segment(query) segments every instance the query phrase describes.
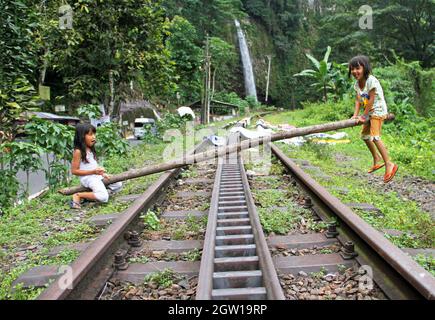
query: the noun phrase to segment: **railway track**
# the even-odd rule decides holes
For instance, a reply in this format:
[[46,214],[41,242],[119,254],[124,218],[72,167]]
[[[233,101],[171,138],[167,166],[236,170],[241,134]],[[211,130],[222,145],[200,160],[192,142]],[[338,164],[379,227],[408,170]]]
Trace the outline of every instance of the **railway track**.
[[274,266],[265,240],[253,200],[245,171],[240,156],[226,158],[218,165],[210,208],[206,238],[200,270],[197,299],[268,299],[275,300],[284,298]]
[[[283,245],[289,248],[320,248],[326,244],[337,250],[337,253],[306,255],[302,257],[296,257],[289,268],[281,268],[289,270],[294,274],[301,269],[310,270],[313,265],[328,272],[335,271],[337,266],[352,265],[354,272],[348,276],[358,278],[356,285],[360,288],[368,284],[371,289],[379,290],[381,299],[426,299],[433,300],[435,296],[435,278],[425,270],[400,249],[385,238],[382,234],[372,227],[338,199],[332,195],[279,149],[278,145],[270,144],[272,155],[284,166],[284,170],[289,176],[289,183],[298,189],[304,200],[303,206],[314,214],[314,219],[323,223],[324,229],[319,233],[297,236]],[[279,259],[275,259],[275,265],[279,265]],[[328,274],[334,278],[334,273]]]
[[[189,299],[223,300],[242,299],[311,299],[317,283],[310,274],[317,275],[319,281],[328,284],[326,295],[316,296],[335,299],[350,280],[353,294],[340,297],[354,299],[361,298],[365,289],[357,291],[361,283],[373,282],[372,291],[377,292],[376,299],[435,299],[435,279],[398,248],[392,244],[304,172],[274,144],[270,150],[286,174],[271,179],[278,180],[284,188],[291,186],[302,201],[291,208],[304,207],[304,219],[310,219],[322,227],[301,233],[289,233],[285,236],[265,235],[260,220],[259,209],[268,212],[281,209],[262,207],[261,199],[255,197],[258,187],[255,183],[256,177],[248,179],[241,155],[230,155],[213,164],[198,164],[191,167],[196,176],[179,179],[180,169],[165,173],[106,229],[95,241],[88,246],[71,266],[70,279],[61,274],[37,299]],[[169,231],[144,231],[141,214],[160,210],[160,221]],[[340,266],[352,271],[343,274],[344,281],[340,284]],[[165,284],[154,274],[173,277]],[[199,152],[208,146],[204,141],[194,151]],[[202,200],[188,201],[198,197]],[[186,226],[192,224],[193,231]],[[67,279],[70,285],[64,285]],[[319,278],[319,270],[323,272]]]

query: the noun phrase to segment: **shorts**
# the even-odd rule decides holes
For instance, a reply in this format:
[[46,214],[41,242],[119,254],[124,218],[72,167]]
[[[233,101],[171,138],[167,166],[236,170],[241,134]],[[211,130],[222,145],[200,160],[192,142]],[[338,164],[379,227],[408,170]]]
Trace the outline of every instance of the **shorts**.
[[371,117],[370,115],[370,121],[367,123],[363,124],[361,132],[361,138],[364,140],[369,140],[371,141],[376,140],[376,141],[380,140],[381,136],[381,130],[385,117],[383,116],[376,116],[372,115]]
[[[86,179],[81,180],[81,184],[85,187],[90,188],[94,194],[97,200],[104,203],[108,202],[109,196],[108,190],[107,190],[105,185],[100,177],[95,177],[91,176]],[[111,184],[107,186],[107,188],[113,191],[118,191],[122,186],[122,182],[116,182],[118,183]]]

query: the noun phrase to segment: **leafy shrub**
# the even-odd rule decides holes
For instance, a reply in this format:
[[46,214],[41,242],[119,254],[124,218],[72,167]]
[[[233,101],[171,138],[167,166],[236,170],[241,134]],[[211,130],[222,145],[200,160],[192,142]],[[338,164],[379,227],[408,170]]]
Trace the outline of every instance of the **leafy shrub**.
[[409,101],[422,116],[434,116],[434,85],[435,69],[433,68],[427,70],[423,70],[419,62],[415,61],[407,63],[403,60],[396,57],[396,63],[387,67],[376,69],[374,73],[381,83],[385,94],[388,106],[393,104],[400,105],[404,100]]
[[175,279],[176,279],[176,275],[173,270],[169,269],[164,269],[163,271],[150,274],[145,277],[144,279],[144,283],[153,282],[157,284],[161,287],[163,288],[167,288],[173,284]]
[[[48,169],[45,170],[46,174],[46,178],[50,186],[54,188],[67,181],[68,175],[68,167],[66,162],[70,160],[73,149],[73,144],[74,130],[72,127],[34,117],[25,127],[26,134],[34,144],[40,146],[46,154]],[[54,157],[52,161],[48,155],[48,154],[53,153]]]
[[239,108],[239,113],[243,115],[245,111],[249,106],[249,102],[241,98],[234,92],[229,93],[223,92],[218,92],[217,94],[216,92],[214,99],[220,101],[230,103],[238,106]]
[[17,195],[19,190],[19,183],[16,177],[15,173],[9,170],[0,170],[0,175],[2,178],[2,182],[3,186],[0,195],[0,216],[6,213],[8,208],[12,206]]
[[95,119],[101,117],[101,111],[99,105],[89,104],[85,104],[87,105],[82,105],[76,109],[76,112],[79,117],[83,117],[89,119]]
[[145,228],[153,230],[157,230],[160,229],[160,221],[155,212],[148,210],[145,216],[140,217],[143,219],[145,226]]
[[25,128],[26,134],[32,142],[44,149],[46,152],[54,154],[57,160],[70,158],[73,150],[73,144],[74,130],[72,127],[34,117],[26,124]]
[[244,99],[248,102],[250,108],[254,110],[257,109],[259,109],[261,105],[261,103],[260,103],[256,100],[254,96],[248,96]]
[[322,118],[322,120],[329,122],[337,121],[342,120],[342,116],[340,114],[336,113],[326,113]]
[[16,175],[21,170],[27,173],[27,181],[25,194],[28,195],[29,187],[29,172],[33,172],[38,170],[42,167],[42,163],[40,157],[44,150],[37,145],[25,142],[7,142],[0,144],[0,171],[3,184],[0,196],[0,207],[3,208],[2,211],[6,212],[8,208],[12,206],[18,196],[19,188],[19,184]]
[[0,72],[0,77],[3,81],[0,82],[0,121],[1,125],[0,130],[0,144],[4,141],[13,141],[18,132],[22,131],[22,127],[17,120],[21,118],[25,112],[38,110],[35,107],[35,103],[38,97],[37,96],[34,88],[26,78],[20,77],[11,80],[11,83],[6,82],[6,87],[3,78],[4,75]]
[[103,157],[110,157],[116,155],[123,155],[127,152],[128,142],[124,140],[121,136],[119,127],[116,123],[108,122],[110,123],[105,123],[97,129],[97,145],[96,143],[97,154]]
[[157,127],[159,135],[160,136],[162,137],[166,130],[173,129],[184,129],[185,123],[192,120],[191,116],[187,115],[182,116],[181,118],[178,114],[168,113],[170,112],[163,114],[162,120],[157,123]]

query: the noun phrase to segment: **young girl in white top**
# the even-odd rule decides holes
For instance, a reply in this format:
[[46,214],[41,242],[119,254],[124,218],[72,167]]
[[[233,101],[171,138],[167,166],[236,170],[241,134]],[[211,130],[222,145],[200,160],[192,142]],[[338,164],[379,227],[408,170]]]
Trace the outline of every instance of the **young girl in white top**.
[[[364,56],[356,56],[349,61],[349,77],[352,75],[356,80],[354,86],[356,93],[355,109],[353,117],[359,120],[363,125],[361,133],[361,137],[365,142],[373,157],[373,166],[369,169],[369,173],[373,172],[385,166],[384,182],[386,183],[392,180],[399,167],[390,160],[387,149],[381,139],[381,127],[387,115],[387,107],[382,88],[379,81],[371,73],[371,67],[368,57]],[[363,115],[359,117],[360,107],[364,108]],[[368,117],[370,122],[365,122]],[[382,159],[385,162],[381,163]]]
[[[80,192],[73,195],[73,199],[70,204],[72,209],[80,209],[81,207],[80,203],[82,199],[98,201],[103,202],[107,202],[109,198],[109,194],[102,180],[110,177],[105,173],[105,169],[98,166],[95,148],[96,138],[96,128],[89,124],[77,124],[74,140],[74,149],[71,170],[72,174],[79,176],[81,185],[92,190],[89,192]],[[123,185],[119,182],[114,184],[109,185],[108,188],[114,191],[118,189]]]

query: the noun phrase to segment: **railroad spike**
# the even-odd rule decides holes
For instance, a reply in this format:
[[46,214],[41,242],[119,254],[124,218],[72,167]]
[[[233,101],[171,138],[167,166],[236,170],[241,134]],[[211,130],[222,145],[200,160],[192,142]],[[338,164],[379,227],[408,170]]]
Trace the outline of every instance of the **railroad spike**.
[[332,222],[328,224],[328,228],[326,233],[325,234],[326,237],[329,238],[335,238],[339,234],[337,230],[337,224],[334,222]]
[[117,270],[125,270],[128,268],[128,264],[125,259],[125,257],[126,253],[124,251],[120,250],[119,250],[115,253],[113,267]]
[[128,231],[124,233],[124,238],[127,242],[130,238],[131,236],[131,231]]
[[131,231],[128,239],[127,238],[127,242],[130,246],[135,247],[140,247],[142,245],[142,241],[140,240],[138,232],[134,231]]
[[348,260],[352,259],[358,255],[355,251],[354,248],[354,243],[351,241],[347,241],[343,246],[341,250],[340,254],[344,260]]
[[304,203],[303,207],[307,209],[314,207],[313,206],[313,204],[311,198],[308,196],[307,195],[304,199]]

